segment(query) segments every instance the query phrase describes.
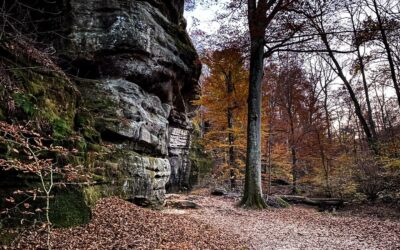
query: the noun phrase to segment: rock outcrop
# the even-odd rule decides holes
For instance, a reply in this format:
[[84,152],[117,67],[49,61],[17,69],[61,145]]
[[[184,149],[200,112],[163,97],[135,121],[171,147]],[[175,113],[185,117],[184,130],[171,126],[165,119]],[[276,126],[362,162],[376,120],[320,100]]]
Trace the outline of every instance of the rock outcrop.
[[[112,104],[108,108],[112,117],[107,117],[101,109],[95,116],[96,128],[102,132],[103,139],[126,144],[126,148],[160,158],[168,158],[171,166],[172,172],[169,184],[170,190],[176,190],[188,185],[188,174],[190,170],[189,153],[191,124],[188,115],[191,111],[190,101],[197,95],[197,82],[200,68],[196,53],[185,30],[183,15],[183,1],[177,1],[121,1],[104,1],[100,0],[86,1],[69,0],[71,8],[68,13],[73,13],[67,40],[60,40],[60,50],[65,61],[70,62],[77,73],[84,68],[83,73],[100,80],[90,90],[105,94]],[[100,98],[85,90],[84,84],[79,84],[84,99]],[[162,202],[160,187],[154,186],[158,190],[157,201]],[[148,196],[152,193],[133,192],[138,196]],[[85,71],[85,65],[90,65]]]
[[[60,48],[56,48],[63,60],[73,66],[70,72],[82,77],[88,77],[98,80],[89,90],[84,82],[79,84],[84,105],[94,117],[96,130],[100,131],[104,140],[120,144],[126,149],[153,157],[164,163],[163,159],[169,159],[169,167],[172,171],[169,187],[174,190],[188,185],[188,174],[190,170],[189,153],[191,124],[188,115],[192,110],[190,102],[197,94],[197,83],[200,67],[197,55],[185,30],[183,15],[183,1],[108,1],[98,0],[86,1],[68,0],[70,8],[63,15],[70,18],[70,30],[65,36],[69,39],[61,39],[57,43]],[[153,202],[163,203],[164,186],[157,185],[145,187],[146,192],[142,192],[140,188],[134,187],[131,198],[148,197]],[[100,110],[94,104],[98,98],[108,99],[108,111]],[[135,158],[131,158],[129,163],[125,160],[125,167],[130,164],[133,170],[136,166]],[[163,173],[164,183],[170,177]],[[86,106],[87,99],[95,99]],[[102,98],[95,93],[103,93]],[[151,188],[155,192],[147,192]],[[148,183],[155,182],[151,179]],[[163,163],[161,168],[165,168]]]
[[[82,1],[78,0],[34,1],[25,0],[34,22],[36,32],[35,36],[49,50],[54,52],[56,64],[67,74],[74,90],[78,93],[62,104],[69,108],[68,122],[65,127],[69,129],[67,134],[80,135],[85,139],[87,153],[83,161],[88,170],[96,175],[98,185],[87,189],[84,193],[90,202],[101,196],[110,195],[119,195],[127,199],[144,204],[153,205],[163,205],[167,185],[170,190],[176,190],[188,186],[190,166],[189,154],[192,126],[190,121],[193,110],[191,102],[198,94],[198,79],[201,67],[197,54],[186,31],[183,15],[183,0],[162,1],[158,0],[94,0]],[[25,95],[35,98],[36,93],[32,93],[28,87]],[[3,114],[0,107],[0,119],[6,119],[12,114]],[[42,103],[35,108],[44,108],[47,103]],[[35,85],[42,85],[41,81],[35,81]],[[111,151],[105,144],[113,146]],[[98,154],[91,155],[92,150]]]

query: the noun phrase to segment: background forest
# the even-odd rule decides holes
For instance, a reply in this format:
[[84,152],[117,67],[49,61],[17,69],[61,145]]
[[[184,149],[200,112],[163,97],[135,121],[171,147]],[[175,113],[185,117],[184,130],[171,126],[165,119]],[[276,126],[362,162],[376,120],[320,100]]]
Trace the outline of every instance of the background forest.
[[[397,204],[400,199],[399,119],[400,95],[399,88],[400,66],[399,13],[400,7],[397,1],[374,1],[307,1],[309,3],[286,5],[267,30],[264,75],[262,86],[262,175],[264,191],[271,194],[282,193],[304,194],[314,196],[339,197],[360,200],[377,200]],[[189,14],[190,32],[202,55],[204,65],[202,82],[202,97],[194,103],[200,106],[196,119],[199,131],[199,142],[212,160],[212,175],[233,189],[243,182],[246,150],[247,108],[249,65],[248,39],[245,26],[240,24],[246,21],[246,13],[240,1],[226,3],[200,2],[188,6],[193,15]],[[223,7],[212,23],[216,31],[205,30],[200,21],[202,17],[196,14],[196,8],[202,9],[202,4]]]

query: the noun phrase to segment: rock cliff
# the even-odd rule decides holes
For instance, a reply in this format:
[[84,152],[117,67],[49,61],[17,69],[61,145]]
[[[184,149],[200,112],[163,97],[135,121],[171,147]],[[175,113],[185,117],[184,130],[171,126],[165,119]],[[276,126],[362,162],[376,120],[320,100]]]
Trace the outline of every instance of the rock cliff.
[[[97,184],[83,191],[89,203],[99,197],[109,195],[118,195],[136,202],[152,205],[163,205],[166,186],[171,190],[177,190],[188,185],[190,166],[189,153],[192,127],[190,119],[194,110],[190,102],[198,95],[198,79],[201,67],[197,54],[185,30],[185,21],[183,17],[183,0],[162,1],[158,0],[59,0],[51,2],[39,0],[39,1],[21,1],[30,6],[28,11],[35,26],[35,37],[45,49],[53,53],[51,58],[61,73],[63,80],[50,84],[46,81],[32,80],[30,71],[24,70],[7,73],[12,81],[23,81],[21,98],[27,98],[33,110],[48,110],[41,113],[54,113],[53,117],[40,116],[44,119],[37,119],[39,111],[28,115],[24,119],[46,120],[53,133],[57,127],[56,121],[62,121],[64,131],[59,136],[80,135],[84,140],[86,156],[81,160],[87,169],[97,177]],[[10,46],[10,42],[3,39],[1,43],[3,52],[7,52],[8,59],[2,53],[0,68],[4,71],[16,57]],[[0,106],[0,119],[11,120],[13,115],[5,104]],[[29,61],[29,55],[21,55],[20,66],[25,59]],[[16,75],[27,73],[26,79],[19,79]],[[65,91],[64,80],[72,90]],[[65,111],[59,111],[55,107],[64,107]],[[55,88],[56,97],[49,93]],[[35,75],[44,75],[42,71]],[[13,13],[17,18],[20,13]]]

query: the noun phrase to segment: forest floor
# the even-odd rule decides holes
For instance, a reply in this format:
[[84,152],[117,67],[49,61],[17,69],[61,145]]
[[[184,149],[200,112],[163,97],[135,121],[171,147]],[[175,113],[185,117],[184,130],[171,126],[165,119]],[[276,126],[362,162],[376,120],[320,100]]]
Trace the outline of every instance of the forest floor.
[[[141,208],[128,202],[115,198],[102,199],[96,206],[93,212],[93,219],[89,224],[79,227],[68,229],[57,229],[53,231],[52,239],[53,249],[348,249],[400,249],[400,220],[388,217],[378,218],[376,215],[383,211],[379,209],[370,213],[349,211],[336,213],[318,212],[314,208],[296,205],[285,209],[269,209],[260,211],[240,209],[235,206],[238,198],[220,197],[196,194],[189,195],[170,195],[168,200],[185,201],[193,201],[201,207],[194,209],[178,209],[172,207],[157,211]],[[35,249],[44,248],[45,234],[41,232],[26,232],[14,247],[16,249]]]
[[[252,211],[236,208],[237,198],[230,198],[202,196],[192,198],[203,208],[188,212],[188,216],[216,228],[221,232],[238,235],[241,239],[247,241],[249,249],[367,249],[400,249],[400,220],[393,217],[390,209],[386,210],[382,208],[377,211],[375,207],[364,207],[360,211],[353,208],[335,213],[319,212],[312,207],[297,205],[284,209],[271,209],[259,211]],[[388,215],[379,218],[382,213]]]

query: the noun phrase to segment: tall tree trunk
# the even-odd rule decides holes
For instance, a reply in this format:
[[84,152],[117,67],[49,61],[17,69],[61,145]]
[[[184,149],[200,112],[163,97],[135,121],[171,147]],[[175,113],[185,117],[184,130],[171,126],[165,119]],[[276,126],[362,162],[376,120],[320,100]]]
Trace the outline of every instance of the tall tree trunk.
[[[270,113],[268,126],[269,128],[268,133],[269,131],[268,140],[268,163],[266,166],[265,173],[269,172],[268,173],[268,195],[272,194],[271,193],[272,183],[272,157],[273,137],[273,123],[274,115],[275,109],[274,111],[274,106],[272,98],[274,97],[270,96],[268,101],[269,105]],[[268,167],[268,171],[267,169]]]
[[375,154],[378,154],[374,139],[362,111],[361,106],[353,89],[350,83],[345,76],[342,68],[336,58],[332,50],[328,41],[326,33],[322,32],[321,32],[320,36],[322,41],[324,44],[328,52],[329,57],[330,57],[334,64],[338,75],[340,77],[344,84],[346,88],[347,89],[353,104],[355,113],[359,121],[362,128],[367,139],[368,144],[371,150],[373,150]]
[[297,182],[297,159],[296,150],[294,145],[292,145],[291,148],[292,166],[292,194],[296,194],[298,193]]
[[267,206],[263,198],[261,182],[261,103],[262,97],[261,92],[261,88],[264,69],[264,50],[266,29],[276,15],[281,9],[283,0],[264,0],[262,1],[252,0],[247,1],[251,49],[250,56],[250,69],[249,86],[248,109],[247,145],[246,160],[246,169],[244,194],[240,204],[245,207],[256,208],[264,208]]
[[269,135],[268,146],[268,180],[268,194],[269,196],[272,192],[272,149],[273,143],[272,134]]
[[330,164],[325,152],[324,146],[320,136],[319,131],[316,131],[317,138],[319,146],[321,160],[324,172],[324,176],[325,182],[326,193],[328,197],[332,197],[332,194],[330,184]]
[[370,127],[371,132],[372,134],[373,140],[376,140],[376,130],[375,123],[373,119],[373,116],[371,104],[369,96],[368,84],[367,83],[365,72],[365,67],[362,56],[361,55],[359,47],[357,45],[357,53],[358,59],[360,66],[362,77],[363,86],[365,95],[367,107],[367,117]]
[[328,107],[328,90],[326,89],[323,90],[324,94],[324,103],[323,107],[325,114],[325,120],[327,128],[327,129],[328,138],[331,142],[332,136],[331,128],[330,115]]
[[382,37],[382,41],[384,45],[387,56],[390,69],[391,72],[391,76],[395,90],[397,96],[397,100],[400,108],[400,88],[397,79],[394,61],[393,62],[392,52],[390,48],[389,41],[388,41],[386,33],[378,7],[377,2],[376,0],[373,0],[373,2],[375,13],[377,17],[378,22],[378,26]]
[[260,37],[252,38],[251,43],[250,70],[249,92],[248,101],[248,116],[247,139],[247,149],[246,170],[244,195],[242,199],[241,204],[246,207],[257,208],[263,208],[267,206],[263,198],[261,182],[261,86],[263,75],[264,60],[263,56],[264,52],[264,35]]
[[227,91],[229,102],[227,110],[228,133],[228,139],[229,147],[228,151],[229,156],[230,178],[231,189],[234,190],[236,187],[236,170],[235,172],[236,167],[236,163],[234,147],[234,139],[235,141],[233,130],[234,126],[233,121],[233,111],[235,107],[233,106],[235,106],[232,99],[232,95],[234,90],[234,88],[232,80],[232,73],[230,70],[226,76],[226,81]]
[[358,35],[356,27],[354,18],[354,14],[349,10],[351,22],[352,24],[353,33],[355,40],[355,46],[357,54],[357,58],[360,68],[361,73],[364,92],[367,106],[367,117],[370,129],[372,134],[373,140],[376,140],[376,132],[375,123],[373,119],[373,117],[370,99],[366,75],[365,72],[365,67],[364,60],[361,54],[360,47],[360,45],[358,41]]
[[[298,170],[297,163],[297,156],[295,139],[294,122],[294,118],[292,113],[291,102],[292,101],[289,101],[287,110],[289,119],[290,127],[290,135],[289,143],[291,152],[292,164],[292,192],[293,194],[297,194],[298,190],[297,185]],[[290,93],[289,90],[288,93]]]
[[385,106],[384,108],[385,102],[385,93],[383,88],[382,91],[382,101],[380,98],[378,92],[377,87],[378,86],[374,85],[375,94],[377,102],[379,106],[380,116],[381,122],[381,126],[385,132],[386,130],[387,132],[387,119],[385,111]]
[[264,208],[267,206],[263,197],[261,181],[261,117],[262,81],[264,69],[264,49],[266,22],[266,9],[260,8],[255,0],[248,0],[248,15],[250,35],[251,44],[250,63],[249,89],[248,104],[248,119],[247,136],[246,169],[244,194],[241,203],[242,206],[252,208]]

